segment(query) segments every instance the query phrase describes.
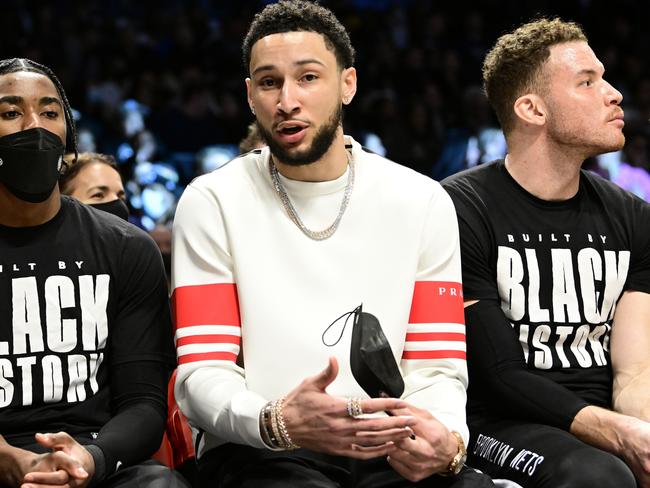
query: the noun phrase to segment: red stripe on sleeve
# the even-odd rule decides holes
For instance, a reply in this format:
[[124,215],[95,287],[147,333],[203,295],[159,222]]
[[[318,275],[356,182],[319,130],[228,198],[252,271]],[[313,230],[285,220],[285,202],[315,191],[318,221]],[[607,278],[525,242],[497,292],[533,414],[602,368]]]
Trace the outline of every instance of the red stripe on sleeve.
[[237,289],[234,283],[222,283],[220,284],[196,285],[179,287],[174,290],[172,297],[172,307],[176,328],[200,325],[218,325],[241,326]]
[[195,353],[183,355],[178,358],[178,364],[180,365],[193,362],[209,360],[226,360],[236,362],[237,358],[237,355],[231,352],[207,352],[205,353]]
[[411,342],[420,341],[454,341],[465,342],[465,334],[461,333],[454,333],[434,332],[429,333],[407,333],[405,338],[406,342],[413,341]]
[[176,343],[177,347],[194,344],[226,343],[240,345],[240,338],[239,336],[223,334],[208,334],[206,335],[193,335],[179,338]]
[[409,360],[419,360],[434,359],[459,359],[466,360],[466,352],[457,350],[439,350],[437,351],[404,351],[403,354],[402,359]]
[[415,283],[409,321],[410,324],[423,323],[449,323],[464,324],[464,312],[462,290],[462,284],[455,282],[443,282],[419,281]]

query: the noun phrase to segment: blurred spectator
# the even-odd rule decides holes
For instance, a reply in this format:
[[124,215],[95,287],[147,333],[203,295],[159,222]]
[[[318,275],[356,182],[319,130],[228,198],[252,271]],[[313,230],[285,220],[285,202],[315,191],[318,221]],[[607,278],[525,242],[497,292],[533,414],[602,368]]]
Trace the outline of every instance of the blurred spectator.
[[450,128],[439,160],[433,168],[432,176],[439,181],[459,171],[503,157],[506,151],[505,139],[494,118],[483,90],[478,86],[470,86],[465,89],[462,99],[462,119],[458,125]]
[[266,146],[266,144],[262,137],[260,133],[256,122],[255,121],[248,125],[247,133],[246,137],[240,141],[239,146],[239,150],[240,154],[246,153],[252,150]]
[[71,196],[84,203],[99,209],[113,214],[127,221],[130,213],[125,202],[126,196],[121,177],[116,162],[112,156],[98,153],[80,153],[75,163],[73,154],[65,157],[68,168],[59,180],[60,189],[62,194]]
[[195,152],[207,145],[223,141],[221,134],[221,126],[219,116],[219,108],[210,87],[209,75],[198,70],[187,70],[181,85],[182,95],[178,102],[158,113],[153,115],[151,122],[152,130],[157,133],[170,152]]

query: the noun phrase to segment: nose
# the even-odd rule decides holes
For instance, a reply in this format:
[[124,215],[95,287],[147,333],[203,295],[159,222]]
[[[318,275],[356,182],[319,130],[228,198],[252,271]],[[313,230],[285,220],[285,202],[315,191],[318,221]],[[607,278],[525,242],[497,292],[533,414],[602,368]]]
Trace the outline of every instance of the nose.
[[32,110],[28,110],[30,111],[26,111],[23,117],[23,130],[25,130],[33,128],[42,127],[42,122],[39,116],[38,111]]
[[298,94],[298,87],[293,83],[289,81],[285,81],[282,86],[279,95],[277,107],[279,111],[289,115],[299,110],[300,104]]
[[609,83],[610,82],[605,81],[606,93],[608,104],[618,105],[622,102],[623,96],[614,86]]

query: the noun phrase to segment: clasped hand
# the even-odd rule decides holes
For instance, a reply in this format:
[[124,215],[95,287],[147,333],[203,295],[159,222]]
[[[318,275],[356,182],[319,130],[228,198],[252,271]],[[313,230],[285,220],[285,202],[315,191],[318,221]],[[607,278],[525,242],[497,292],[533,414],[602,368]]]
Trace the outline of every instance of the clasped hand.
[[51,452],[43,454],[30,453],[19,460],[20,469],[24,475],[21,488],[43,488],[53,486],[64,488],[83,488],[88,484],[94,473],[94,462],[91,454],[69,435],[63,432],[48,434],[36,434],[36,441],[43,446],[49,448]]

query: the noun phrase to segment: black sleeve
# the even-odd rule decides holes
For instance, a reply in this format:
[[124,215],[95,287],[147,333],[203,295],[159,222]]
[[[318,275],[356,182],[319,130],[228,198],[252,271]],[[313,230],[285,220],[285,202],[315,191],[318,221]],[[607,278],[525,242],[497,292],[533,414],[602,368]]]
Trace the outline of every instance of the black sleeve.
[[475,387],[484,392],[483,398],[492,399],[491,406],[494,410],[511,417],[554,426],[568,431],[575,415],[589,404],[566,388],[549,379],[534,373],[526,365],[522,349],[509,322],[496,300],[482,300],[465,308],[468,367],[471,388]]
[[93,444],[100,447],[105,459],[105,476],[113,473],[119,465],[127,466],[149,458],[160,446],[167,415],[167,382],[175,363],[167,284],[161,256],[154,242],[142,232],[127,237],[127,242],[123,251],[119,277],[116,281],[118,304],[115,322],[110,325],[109,353],[110,382],[113,417],[103,426]]

